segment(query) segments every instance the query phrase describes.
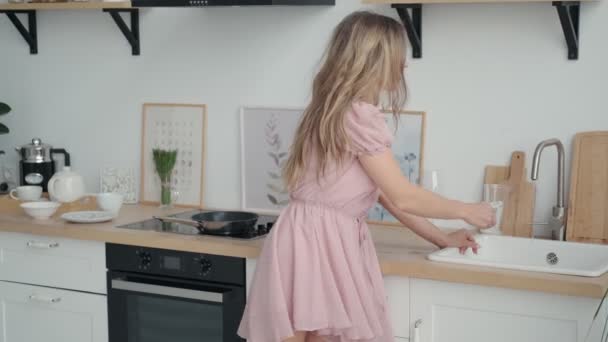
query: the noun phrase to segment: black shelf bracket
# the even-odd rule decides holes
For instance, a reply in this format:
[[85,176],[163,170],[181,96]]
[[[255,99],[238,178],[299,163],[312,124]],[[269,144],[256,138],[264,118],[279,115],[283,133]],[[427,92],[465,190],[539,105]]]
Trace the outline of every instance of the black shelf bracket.
[[[38,52],[37,30],[36,19],[36,10],[4,10],[0,12],[1,13],[5,13],[9,19],[30,47],[30,54],[37,54]],[[23,24],[17,15],[18,14],[26,14],[28,22],[27,29]]]
[[579,27],[580,5],[580,1],[554,1],[553,4],[556,8],[566,41],[568,49],[568,60],[578,60],[579,40]]
[[408,36],[409,41],[412,48],[412,58],[422,58],[422,38],[421,34],[422,8],[422,4],[393,4],[392,7],[396,9],[401,20],[402,21]]
[[[112,18],[131,46],[132,48],[132,55],[136,56],[140,55],[140,42],[139,19],[139,9],[135,8],[130,9],[104,9],[104,13],[105,12],[109,13]],[[120,13],[126,13],[130,14],[130,28],[127,26]]]
[[[579,52],[579,31],[580,11],[581,1],[553,1],[552,4],[556,8],[565,38],[568,50],[568,60],[577,60]],[[392,4],[391,6],[396,9],[407,33],[412,50],[412,58],[422,58],[422,32],[421,28],[422,18],[422,3],[414,3],[412,4]]]

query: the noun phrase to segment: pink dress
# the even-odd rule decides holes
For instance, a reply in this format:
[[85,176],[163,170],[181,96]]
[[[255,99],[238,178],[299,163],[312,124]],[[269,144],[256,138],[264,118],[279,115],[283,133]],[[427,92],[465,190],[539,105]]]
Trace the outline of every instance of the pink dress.
[[341,166],[331,168],[323,178],[317,183],[314,165],[317,161],[314,155],[309,156],[308,162],[309,168],[304,178],[292,193],[290,203],[281,213],[273,229],[267,238],[258,261],[246,308],[239,330],[239,335],[251,342],[279,342],[293,335],[295,331],[312,331],[329,341],[342,342],[352,341],[381,342],[394,341],[387,309],[382,276],[374,246],[366,221],[367,212],[378,199],[378,187],[366,174],[358,159],[357,155],[380,153],[391,146],[392,135],[379,108],[366,103],[354,103],[345,118],[345,128],[350,140],[350,155]]

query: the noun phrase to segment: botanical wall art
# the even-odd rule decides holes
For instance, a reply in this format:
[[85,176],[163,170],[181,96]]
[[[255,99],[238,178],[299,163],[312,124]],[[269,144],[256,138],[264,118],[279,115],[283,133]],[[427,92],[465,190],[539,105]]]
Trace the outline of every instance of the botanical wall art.
[[[393,114],[386,112],[386,117],[387,123],[395,136],[392,147],[392,151],[401,168],[403,174],[414,184],[421,184],[423,172],[423,155],[426,113],[418,111],[400,111],[400,113],[396,128],[393,118]],[[371,223],[394,224],[398,224],[398,221],[385,209],[380,204],[376,204],[368,213],[368,219]]]
[[290,147],[303,109],[259,107],[242,107],[241,112],[241,171],[242,193],[242,209],[259,212],[276,213],[288,203],[288,194],[283,182],[281,175],[282,168],[287,159]]
[[161,197],[161,181],[156,169],[153,157],[153,149],[172,150],[178,150],[171,176],[171,202],[177,206],[196,207],[203,207],[203,199],[206,142],[206,105],[180,104],[165,104],[149,103],[143,105],[142,127],[141,176],[141,203],[158,204]]

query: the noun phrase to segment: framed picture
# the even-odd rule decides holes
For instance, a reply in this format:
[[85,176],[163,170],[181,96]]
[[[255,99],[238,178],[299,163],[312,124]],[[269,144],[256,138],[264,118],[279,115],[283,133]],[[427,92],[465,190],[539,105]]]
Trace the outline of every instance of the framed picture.
[[[418,184],[422,184],[423,167],[424,157],[424,145],[426,118],[426,113],[421,111],[411,111],[403,110],[400,113],[397,128],[393,119],[393,114],[385,111],[387,123],[389,127],[394,133],[394,140],[392,146],[392,151],[401,168],[403,174],[408,178],[411,183]],[[370,210],[368,214],[368,222],[375,224],[402,225],[387,210],[377,203]]]
[[142,136],[141,153],[140,202],[146,204],[158,204],[160,200],[160,179],[156,171],[152,153],[152,149],[159,148],[169,150],[177,150],[177,157],[171,179],[172,189],[176,196],[173,204],[177,206],[190,207],[203,207],[204,178],[206,151],[206,133],[207,109],[205,104],[173,104],[147,103],[143,105],[142,122]]
[[288,194],[283,181],[281,173],[282,168],[287,159],[290,146],[304,109],[299,108],[247,107],[242,107],[240,115],[241,137],[241,165],[242,209],[256,212],[276,214],[288,204]]

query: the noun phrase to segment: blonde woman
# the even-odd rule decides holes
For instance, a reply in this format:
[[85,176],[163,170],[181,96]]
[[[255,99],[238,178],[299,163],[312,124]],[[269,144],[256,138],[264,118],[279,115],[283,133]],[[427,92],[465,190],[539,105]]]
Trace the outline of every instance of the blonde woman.
[[494,225],[494,210],[487,204],[468,204],[443,198],[410,183],[402,174],[390,150],[392,137],[379,106],[382,98],[395,114],[404,104],[406,91],[404,76],[406,42],[403,27],[395,19],[368,12],[356,12],[346,17],[335,29],[322,66],[314,80],[311,101],[303,115],[284,170],[284,178],[290,191],[290,204],[282,211],[273,230],[267,238],[260,256],[239,333],[250,342],[373,341],[379,342],[394,341],[385,300],[381,271],[365,219],[367,211],[378,201],[396,218],[419,235],[440,247],[453,246],[464,250],[477,247],[470,234],[463,230],[447,235],[424,218],[461,219],[477,227],[486,228]]

